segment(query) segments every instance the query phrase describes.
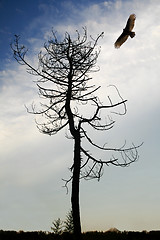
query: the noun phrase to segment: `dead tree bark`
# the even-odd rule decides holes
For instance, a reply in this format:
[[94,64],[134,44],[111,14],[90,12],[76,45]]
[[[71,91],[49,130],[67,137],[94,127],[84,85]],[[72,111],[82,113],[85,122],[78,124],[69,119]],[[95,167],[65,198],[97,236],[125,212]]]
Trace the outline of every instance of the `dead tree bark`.
[[74,229],[74,233],[77,240],[81,239],[81,229],[80,214],[79,197],[79,193],[80,193],[79,189],[80,183],[80,169],[81,165],[80,146],[80,136],[79,131],[77,131],[74,140],[75,141],[74,150],[73,172],[72,187],[72,193],[71,198],[73,217]]
[[81,227],[80,216],[79,197],[79,190],[80,170],[81,163],[80,150],[80,143],[81,139],[79,129],[76,129],[74,121],[74,119],[70,104],[71,104],[72,89],[73,75],[73,71],[72,58],[71,58],[69,53],[71,41],[69,36],[69,45],[67,53],[67,57],[69,64],[68,83],[68,88],[65,107],[69,122],[69,126],[70,132],[74,140],[74,154],[73,165],[72,170],[73,168],[72,187],[71,201],[72,207],[73,220],[74,228],[74,234],[77,240],[81,240]]

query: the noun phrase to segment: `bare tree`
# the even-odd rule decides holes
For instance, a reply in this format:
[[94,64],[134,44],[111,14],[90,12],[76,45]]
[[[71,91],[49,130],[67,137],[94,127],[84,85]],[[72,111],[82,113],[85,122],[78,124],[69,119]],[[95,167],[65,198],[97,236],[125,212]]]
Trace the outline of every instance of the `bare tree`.
[[[33,104],[30,112],[34,114],[45,116],[45,123],[36,123],[41,133],[50,135],[54,135],[64,128],[68,128],[74,143],[74,151],[73,164],[70,168],[71,172],[71,177],[65,181],[65,187],[72,180],[72,189],[71,198],[73,218],[74,228],[74,233],[77,240],[81,239],[80,207],[79,206],[79,186],[81,178],[88,179],[96,178],[99,180],[103,173],[103,167],[111,164],[115,166],[125,167],[136,161],[138,158],[137,146],[132,146],[128,148],[125,145],[119,148],[108,148],[105,144],[101,146],[94,142],[89,135],[88,126],[96,132],[110,130],[116,122],[110,118],[102,120],[103,112],[121,106],[123,107],[123,113],[117,113],[120,115],[126,113],[126,100],[123,99],[116,88],[119,101],[113,103],[113,99],[107,98],[107,103],[102,103],[100,99],[96,94],[101,87],[96,85],[96,81],[93,85],[93,80],[90,74],[99,70],[96,63],[100,52],[100,49],[97,44],[103,33],[99,34],[94,40],[91,36],[88,41],[87,31],[85,27],[82,36],[78,31],[74,40],[71,39],[71,35],[66,32],[64,40],[59,41],[54,31],[52,37],[48,42],[44,44],[44,51],[39,53],[38,57],[39,65],[37,69],[27,62],[25,57],[27,49],[19,44],[20,36],[15,36],[15,40],[11,47],[14,53],[14,57],[18,63],[26,66],[29,73],[39,77],[36,83],[39,90],[39,95],[47,102],[41,102],[41,109],[37,111]],[[89,148],[89,145],[101,151],[110,153],[110,157],[102,159],[93,155]],[[85,140],[89,143],[84,145]],[[90,107],[93,110],[89,111]]]

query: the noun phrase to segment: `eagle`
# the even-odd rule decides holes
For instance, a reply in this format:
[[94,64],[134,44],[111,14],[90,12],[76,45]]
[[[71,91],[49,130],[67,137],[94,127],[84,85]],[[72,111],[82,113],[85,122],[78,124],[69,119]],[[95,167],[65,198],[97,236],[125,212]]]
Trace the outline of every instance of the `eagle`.
[[129,36],[132,38],[135,36],[135,32],[132,32],[132,28],[133,29],[136,17],[136,15],[135,14],[131,14],[128,19],[127,22],[127,23],[124,29],[123,30],[122,34],[120,35],[114,44],[115,48],[120,48],[121,45],[127,40]]

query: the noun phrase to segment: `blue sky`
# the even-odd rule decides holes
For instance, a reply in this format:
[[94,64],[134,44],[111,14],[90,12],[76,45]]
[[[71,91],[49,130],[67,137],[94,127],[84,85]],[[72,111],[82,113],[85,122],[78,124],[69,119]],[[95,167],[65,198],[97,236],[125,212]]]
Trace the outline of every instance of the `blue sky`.
[[[83,231],[90,230],[106,230],[113,227],[123,230],[145,230],[160,229],[160,214],[160,196],[159,187],[160,183],[159,138],[160,128],[159,124],[160,116],[159,106],[160,102],[160,86],[159,82],[160,70],[159,66],[160,58],[160,4],[159,0],[148,0],[82,1],[22,1],[0,0],[0,106],[1,110],[0,119],[0,190],[1,194],[0,203],[0,229],[27,230],[44,230],[49,231],[53,220],[59,218],[64,219],[70,207],[70,191],[67,196],[61,179],[69,177],[68,168],[71,164],[73,155],[72,142],[65,138],[65,132],[61,132],[55,136],[49,137],[39,133],[34,122],[34,116],[27,113],[24,105],[30,105],[33,101],[38,102],[37,90],[32,80],[36,79],[32,76],[27,74],[25,68],[17,64],[12,55],[9,44],[14,40],[14,34],[20,34],[21,42],[29,48],[27,59],[36,65],[37,55],[50,35],[52,28],[62,37],[67,30],[73,37],[77,28],[82,32],[82,26],[87,26],[88,34],[94,36],[104,31],[106,35],[100,40],[101,52],[98,62],[101,71],[93,75],[93,80],[102,86],[100,94],[102,98],[112,94],[112,90],[107,86],[112,84],[116,85],[124,98],[128,100],[127,105],[127,115],[120,117],[116,117],[116,127],[97,139],[101,143],[107,142],[110,146],[121,146],[126,139],[129,146],[132,142],[138,144],[144,141],[144,145],[139,150],[140,160],[127,168],[106,167],[101,182],[93,181],[82,181],[80,191],[82,226]],[[136,37],[127,41],[118,51],[113,45],[125,25],[127,18],[132,12],[137,15],[135,27]],[[93,134],[93,139],[98,138]]]
[[[1,54],[5,56],[10,52],[9,45],[13,39],[14,34],[19,34],[25,38],[28,37],[33,37],[33,32],[35,37],[41,37],[44,29],[40,27],[48,28],[46,26],[53,26],[61,21],[69,21],[73,11],[82,7],[87,6],[94,3],[99,1],[92,0],[94,1],[83,1],[85,0],[77,1],[61,1],[51,0],[43,1],[45,0],[27,1],[23,1],[17,0],[13,1],[9,0],[2,0],[0,3],[0,15],[1,13],[0,30],[1,37],[0,44],[0,48]],[[74,12],[72,18],[76,18]],[[2,64],[5,59],[1,58]]]

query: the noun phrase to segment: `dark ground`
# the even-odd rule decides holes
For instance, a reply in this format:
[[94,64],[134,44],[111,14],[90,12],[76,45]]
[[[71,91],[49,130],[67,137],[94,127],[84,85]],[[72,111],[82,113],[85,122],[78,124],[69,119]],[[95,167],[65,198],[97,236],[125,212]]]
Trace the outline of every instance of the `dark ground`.
[[[92,232],[87,232],[82,234],[82,240],[160,240],[160,230],[158,231],[152,231],[148,232],[144,231],[140,232],[136,232],[128,231],[130,232],[124,231],[122,232],[117,230],[115,231],[111,230],[113,231],[99,232],[96,231]],[[12,231],[6,231],[0,230],[0,240],[72,240],[73,236],[70,234],[66,232],[65,234],[65,232],[61,235],[56,235],[52,233],[48,232],[38,231],[30,232],[18,231],[20,232]]]

